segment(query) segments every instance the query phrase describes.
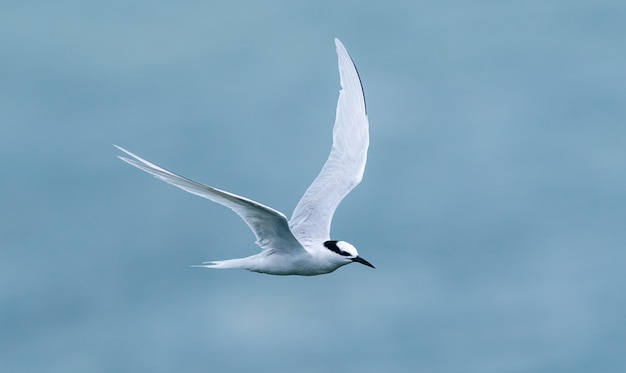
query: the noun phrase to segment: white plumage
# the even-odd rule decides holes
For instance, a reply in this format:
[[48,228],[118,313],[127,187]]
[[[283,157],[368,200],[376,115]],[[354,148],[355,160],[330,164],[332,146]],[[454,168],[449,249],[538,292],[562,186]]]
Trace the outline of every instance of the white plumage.
[[258,254],[243,258],[203,263],[202,267],[213,268],[241,268],[256,272],[278,275],[316,275],[329,273],[346,264],[358,262],[373,268],[371,264],[360,257],[355,247],[344,241],[330,240],[330,228],[333,215],[340,202],[362,179],[366,163],[369,140],[368,122],[362,86],[356,68],[342,43],[335,38],[341,86],[337,107],[331,152],[320,173],[302,197],[289,220],[281,212],[249,199],[196,182],[171,172],[116,145],[116,147],[132,158],[118,157],[124,161],[164,181],[184,190],[228,207],[240,216],[252,230],[262,251]]

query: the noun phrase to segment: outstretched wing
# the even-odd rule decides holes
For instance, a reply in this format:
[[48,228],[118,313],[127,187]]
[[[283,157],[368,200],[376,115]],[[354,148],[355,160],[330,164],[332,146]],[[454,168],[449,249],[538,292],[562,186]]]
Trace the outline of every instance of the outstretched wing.
[[344,198],[362,179],[366,163],[369,140],[368,122],[364,94],[359,76],[354,64],[342,43],[335,38],[341,87],[337,106],[336,117],[333,133],[333,143],[331,152],[320,173],[304,194],[295,209],[289,224],[293,233],[303,244],[328,240],[330,235],[330,229],[332,218],[337,207]]
[[290,231],[286,217],[280,212],[249,199],[202,184],[173,173],[134,154],[114,144],[118,149],[132,157],[133,159],[117,156],[122,160],[166,182],[189,192],[225,206],[231,209],[241,217],[253,231],[257,240],[257,244],[265,250],[272,249],[276,251],[291,252],[295,250],[304,250],[300,244]]

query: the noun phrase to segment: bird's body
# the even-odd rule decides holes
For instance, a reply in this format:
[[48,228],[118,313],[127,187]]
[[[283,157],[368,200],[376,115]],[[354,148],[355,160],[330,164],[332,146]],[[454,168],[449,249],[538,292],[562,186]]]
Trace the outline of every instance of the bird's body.
[[310,276],[330,273],[349,262],[338,262],[334,256],[338,255],[323,248],[316,248],[312,246],[303,251],[299,248],[294,248],[290,251],[296,251],[298,254],[283,253],[270,250],[265,250],[255,255],[243,258],[212,262],[210,264],[202,265],[212,268],[243,268],[255,272],[272,274],[277,275],[297,275]]
[[184,190],[228,207],[238,214],[253,231],[262,250],[259,254],[243,258],[218,261],[206,262],[200,267],[215,268],[241,268],[256,272],[278,275],[302,275],[309,276],[329,273],[346,264],[357,262],[374,268],[371,264],[359,257],[356,248],[347,242],[330,240],[330,225],[335,210],[344,197],[361,181],[366,163],[369,140],[368,123],[362,86],[356,68],[341,42],[335,39],[337,49],[341,86],[333,135],[333,144],[330,155],[321,172],[302,197],[289,221],[282,213],[252,200],[193,181],[171,172],[120,147],[116,147],[133,158],[119,157],[124,161]]

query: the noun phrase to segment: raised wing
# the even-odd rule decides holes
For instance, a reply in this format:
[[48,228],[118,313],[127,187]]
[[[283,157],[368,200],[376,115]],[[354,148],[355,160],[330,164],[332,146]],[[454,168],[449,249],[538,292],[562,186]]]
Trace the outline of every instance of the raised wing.
[[289,224],[294,235],[304,244],[329,240],[332,218],[337,207],[344,198],[362,179],[366,163],[369,140],[368,122],[364,94],[359,76],[354,64],[342,43],[335,38],[341,87],[337,106],[336,117],[333,133],[333,143],[331,152],[320,173],[304,194],[295,209]]
[[116,145],[118,149],[135,159],[117,156],[122,160],[166,182],[184,190],[230,208],[242,218],[253,231],[257,239],[256,243],[265,250],[270,249],[276,251],[291,252],[304,249],[290,231],[286,217],[280,212],[249,199],[199,183],[176,174],[146,160]]

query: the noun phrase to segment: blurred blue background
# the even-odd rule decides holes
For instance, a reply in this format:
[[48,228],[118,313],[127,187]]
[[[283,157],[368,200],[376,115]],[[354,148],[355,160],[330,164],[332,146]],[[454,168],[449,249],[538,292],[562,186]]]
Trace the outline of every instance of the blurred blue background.
[[[626,3],[622,1],[315,1],[88,1],[5,1],[0,14],[0,372],[172,372],[325,371],[392,372],[626,372],[626,228]],[[328,155],[339,83],[333,37],[340,37],[356,62],[364,84],[371,127],[371,148],[364,182],[343,202],[334,218],[333,237],[352,242],[377,269],[352,264],[329,275],[307,278],[188,268],[203,261],[247,256],[257,251],[252,233],[233,212],[158,181],[118,160],[114,142],[187,177],[258,200],[289,215]]]

